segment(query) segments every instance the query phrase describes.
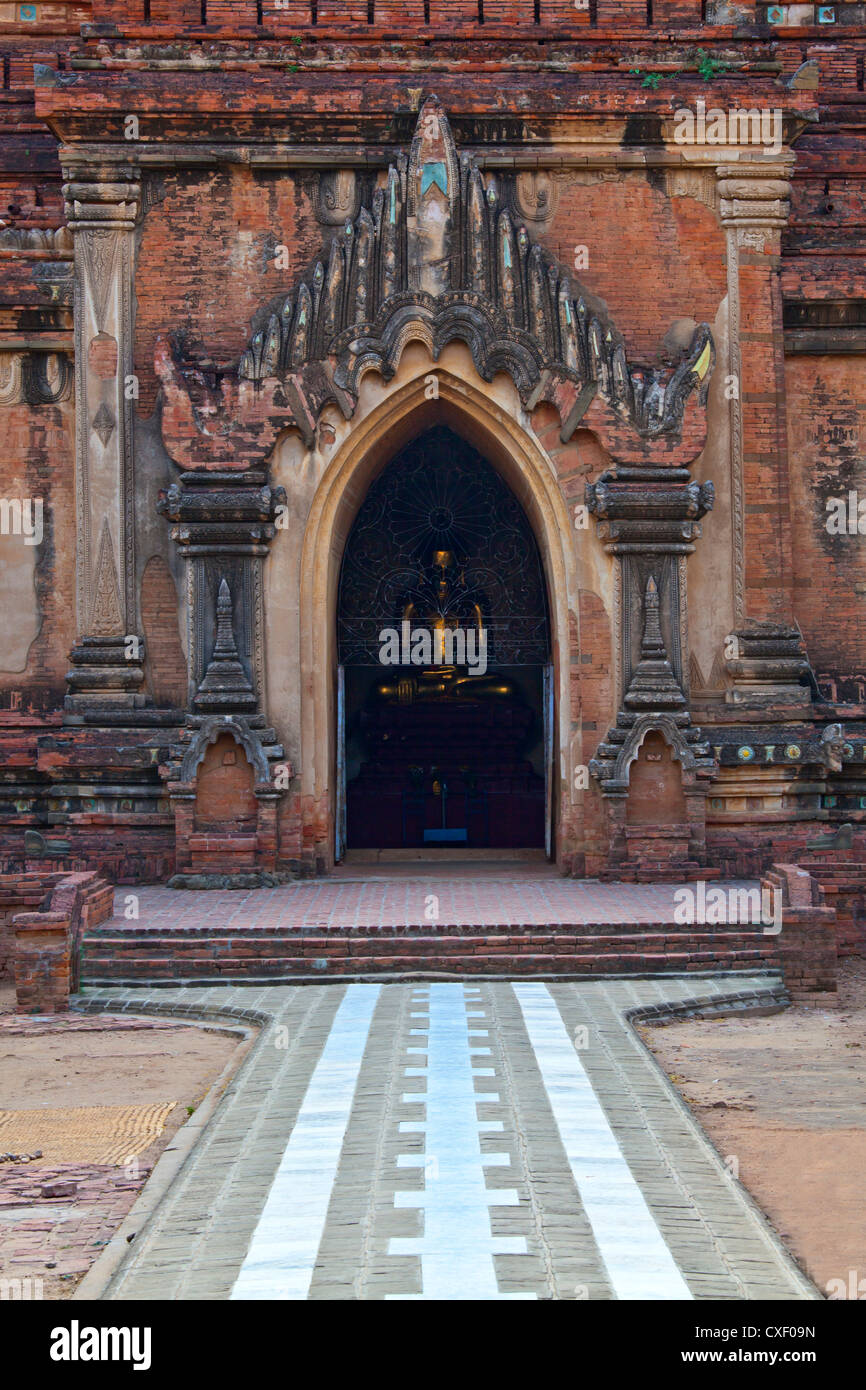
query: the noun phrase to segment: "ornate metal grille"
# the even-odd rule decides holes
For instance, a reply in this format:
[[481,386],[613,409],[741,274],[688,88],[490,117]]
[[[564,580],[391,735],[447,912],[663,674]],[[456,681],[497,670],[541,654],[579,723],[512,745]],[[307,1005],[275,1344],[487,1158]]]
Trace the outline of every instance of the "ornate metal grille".
[[[436,616],[465,627],[476,623],[476,605],[488,635],[488,666],[544,665],[549,660],[549,629],[545,582],[536,542],[523,509],[494,469],[475,449],[445,426],[436,426],[402,450],[371,487],[354,523],[344,554],[339,591],[338,634],[340,661],[345,666],[379,666],[380,632],[385,627],[398,628],[410,604],[414,606],[413,624],[420,627]],[[444,550],[454,558],[444,573],[448,593],[439,592],[443,571],[435,565],[434,554]]]

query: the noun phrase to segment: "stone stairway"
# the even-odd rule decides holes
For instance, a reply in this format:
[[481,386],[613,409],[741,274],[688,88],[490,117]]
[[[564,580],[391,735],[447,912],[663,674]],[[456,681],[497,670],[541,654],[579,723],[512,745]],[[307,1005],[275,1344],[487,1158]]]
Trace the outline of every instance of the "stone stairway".
[[82,983],[89,987],[125,981],[154,983],[283,981],[293,983],[366,977],[393,978],[473,976],[524,977],[580,977],[758,970],[777,968],[776,937],[763,934],[759,926],[678,926],[670,922],[644,923],[585,922],[547,926],[502,924],[450,925],[291,927],[178,927],[167,931],[116,922],[89,931],[84,940],[81,961]]

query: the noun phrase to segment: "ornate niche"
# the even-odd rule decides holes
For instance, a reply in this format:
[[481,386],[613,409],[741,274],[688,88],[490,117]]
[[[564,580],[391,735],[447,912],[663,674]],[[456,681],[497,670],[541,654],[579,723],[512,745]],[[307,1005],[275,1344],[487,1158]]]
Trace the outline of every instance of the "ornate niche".
[[285,502],[285,490],[266,487],[263,474],[185,475],[161,496],[159,507],[172,523],[172,535],[187,563],[190,706],[180,738],[161,774],[167,782],[175,819],[177,875],[232,875],[274,870],[277,858],[277,804],[280,794],[272,770],[283,762],[283,750],[260,708],[264,682],[263,605],[261,567],[273,536],[276,508]]
[[[678,876],[686,876],[706,862],[706,794],[718,766],[700,729],[692,725],[688,705],[688,638],[686,617],[685,560],[700,535],[700,520],[713,505],[713,484],[693,482],[685,470],[669,470],[664,474],[625,469],[586,486],[587,505],[599,522],[599,534],[609,553],[617,556],[620,566],[620,638],[622,695],[616,722],[599,746],[589,768],[602,790],[608,821],[610,866],[620,873],[652,866],[656,872],[663,867]],[[656,805],[654,824],[643,814],[649,794]]]

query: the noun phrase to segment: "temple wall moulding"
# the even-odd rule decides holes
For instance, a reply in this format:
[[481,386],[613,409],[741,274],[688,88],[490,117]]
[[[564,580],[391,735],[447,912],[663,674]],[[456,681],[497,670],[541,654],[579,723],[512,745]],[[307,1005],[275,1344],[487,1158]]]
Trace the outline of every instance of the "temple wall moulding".
[[54,405],[70,399],[73,393],[74,373],[71,354],[45,351],[7,352],[0,341],[0,407],[7,407],[23,403],[33,406]]
[[736,705],[805,707],[811,703],[813,692],[818,693],[818,686],[807,655],[799,628],[771,622],[752,621],[737,628],[728,640],[726,654],[726,669],[733,686],[726,691],[726,702]]
[[[699,454],[706,436],[705,404],[715,355],[709,326],[699,325],[674,366],[660,367],[630,364],[621,335],[601,305],[532,236],[513,211],[517,184],[502,198],[493,179],[485,185],[477,159],[456,150],[444,111],[433,96],[423,105],[408,155],[390,166],[384,181],[353,217],[348,215],[319,260],[288,296],[263,307],[248,346],[238,361],[220,367],[184,354],[166,337],[158,342],[154,360],[164,396],[163,438],[175,463],[187,469],[225,467],[241,448],[247,467],[262,465],[280,431],[295,425],[311,446],[321,409],[331,402],[349,419],[354,412],[361,380],[369,370],[391,379],[407,342],[420,338],[435,360],[449,342],[466,342],[480,377],[489,383],[499,371],[511,375],[526,410],[548,400],[560,413],[565,441],[579,424],[597,431],[613,457],[640,466],[686,465]],[[519,186],[541,216],[548,186],[538,172]],[[336,191],[349,200],[349,185],[337,170],[319,185]]]
[[356,218],[360,209],[361,183],[358,175],[354,169],[333,169],[324,171],[319,175],[317,183],[316,211],[319,222],[326,226],[340,226]]

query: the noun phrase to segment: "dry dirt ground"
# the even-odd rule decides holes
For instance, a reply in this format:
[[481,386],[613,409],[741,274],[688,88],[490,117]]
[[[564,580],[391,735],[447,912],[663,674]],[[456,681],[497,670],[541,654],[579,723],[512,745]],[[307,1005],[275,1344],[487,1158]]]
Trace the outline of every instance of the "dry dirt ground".
[[[769,1017],[734,1017],[640,1026],[641,1036],[678,1089],[723,1158],[735,1160],[740,1178],[801,1266],[823,1293],[837,1297],[866,1297],[866,1019],[866,958],[850,957],[841,962],[838,1007],[831,1009],[794,1007]],[[845,1293],[829,1283],[844,1280]]]
[[[18,1140],[11,1149],[0,1128],[0,1280],[30,1280],[23,1293],[48,1298],[68,1298],[128,1212],[163,1149],[239,1049],[237,1037],[160,1019],[68,1014],[51,1020],[16,1017],[14,988],[0,984],[0,1112],[119,1106],[144,1106],[175,1101],[161,1134],[133,1160],[122,1164],[64,1159],[62,1145],[53,1152],[43,1138],[27,1141]],[[43,1149],[42,1157],[27,1162],[3,1161],[3,1151],[27,1154]],[[16,1117],[17,1135],[22,1133],[20,1116]]]

